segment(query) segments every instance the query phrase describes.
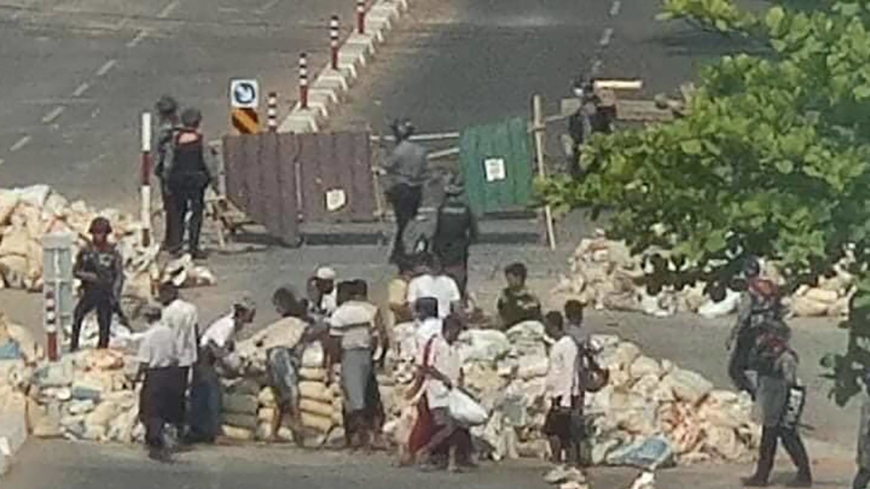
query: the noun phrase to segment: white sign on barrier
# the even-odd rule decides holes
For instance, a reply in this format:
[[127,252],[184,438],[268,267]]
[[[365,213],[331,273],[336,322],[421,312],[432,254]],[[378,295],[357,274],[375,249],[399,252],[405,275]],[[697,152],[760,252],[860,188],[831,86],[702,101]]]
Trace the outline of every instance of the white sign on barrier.
[[506,179],[506,171],[504,158],[489,158],[484,160],[485,177],[487,182],[492,182],[504,180]]
[[257,109],[259,100],[259,86],[257,80],[251,79],[232,79],[230,85],[230,100],[232,108],[240,108]]

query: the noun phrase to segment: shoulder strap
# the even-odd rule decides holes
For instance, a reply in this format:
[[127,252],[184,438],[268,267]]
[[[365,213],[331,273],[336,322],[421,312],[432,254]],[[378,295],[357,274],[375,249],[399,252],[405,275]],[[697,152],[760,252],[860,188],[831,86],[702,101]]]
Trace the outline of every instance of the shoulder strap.
[[432,336],[427,342],[424,348],[423,361],[423,366],[428,368],[429,364],[431,350],[433,343],[437,336]]

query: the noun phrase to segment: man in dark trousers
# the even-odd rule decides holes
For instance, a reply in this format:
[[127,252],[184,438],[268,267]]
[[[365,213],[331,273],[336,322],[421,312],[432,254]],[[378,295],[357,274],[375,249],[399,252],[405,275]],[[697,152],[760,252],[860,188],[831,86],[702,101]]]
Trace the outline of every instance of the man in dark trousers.
[[139,363],[137,379],[144,380],[140,395],[139,417],[146,429],[145,442],[149,449],[149,457],[154,460],[164,462],[170,461],[170,454],[164,436],[164,428],[166,424],[173,421],[176,401],[177,363],[175,336],[172,330],[161,319],[161,309],[156,306],[150,305],[145,308],[144,315],[149,327],[139,347],[136,358]]
[[206,160],[208,153],[203,136],[199,130],[202,117],[199,110],[190,108],[183,111],[181,118],[182,127],[174,132],[172,142],[164,160],[163,177],[171,202],[170,208],[166,211],[169,224],[166,242],[168,251],[176,255],[181,251],[184,234],[186,213],[191,211],[188,233],[188,249],[194,259],[205,258],[199,246],[204,208],[204,195],[211,178]]
[[403,237],[404,231],[409,222],[416,217],[422,200],[423,185],[425,185],[428,162],[426,150],[420,145],[410,141],[415,129],[408,119],[393,122],[392,127],[397,143],[390,158],[384,166],[384,170],[388,177],[388,186],[385,194],[394,212],[397,226],[394,244],[390,259],[391,263],[398,264],[405,256]]
[[123,276],[123,267],[121,255],[107,239],[112,232],[111,224],[106,218],[97,217],[90,224],[89,232],[92,237],[91,242],[79,251],[73,270],[73,275],[82,282],[82,295],[74,311],[70,351],[78,351],[82,322],[88,313],[96,309],[99,328],[98,348],[105,348],[109,347],[111,321],[120,296]]
[[467,276],[469,249],[470,245],[478,239],[479,233],[476,218],[464,197],[464,189],[460,179],[455,176],[445,188],[446,198],[438,210],[436,227],[433,239],[433,250],[447,275],[454,279],[464,300],[466,296]]
[[155,105],[155,110],[157,114],[157,127],[155,140],[153,146],[155,150],[154,171],[156,176],[160,181],[162,199],[164,212],[166,212],[165,223],[164,243],[170,234],[170,221],[168,214],[172,205],[171,196],[166,188],[167,182],[163,179],[166,154],[170,151],[175,132],[180,128],[178,113],[178,102],[172,97],[164,94]]

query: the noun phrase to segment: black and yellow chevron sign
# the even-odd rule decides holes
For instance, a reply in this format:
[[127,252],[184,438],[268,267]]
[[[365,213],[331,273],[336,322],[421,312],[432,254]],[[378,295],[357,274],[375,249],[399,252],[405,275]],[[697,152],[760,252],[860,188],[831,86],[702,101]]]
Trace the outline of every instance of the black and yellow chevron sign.
[[260,127],[258,114],[254,109],[246,108],[237,108],[232,110],[232,126],[242,134],[256,134],[260,132]]

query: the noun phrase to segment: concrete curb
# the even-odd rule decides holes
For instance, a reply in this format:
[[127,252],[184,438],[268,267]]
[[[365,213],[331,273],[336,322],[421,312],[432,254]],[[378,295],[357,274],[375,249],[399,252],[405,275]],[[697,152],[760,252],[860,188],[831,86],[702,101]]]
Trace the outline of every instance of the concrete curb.
[[360,76],[362,69],[366,67],[378,48],[385,41],[385,33],[391,29],[393,25],[409,8],[408,0],[376,0],[366,13],[365,34],[353,33],[347,37],[339,48],[338,70],[333,70],[329,63],[320,69],[314,81],[309,85],[308,108],[303,110],[298,101],[278,128],[278,132],[308,133],[306,132],[318,132],[341,101],[354,80]]

